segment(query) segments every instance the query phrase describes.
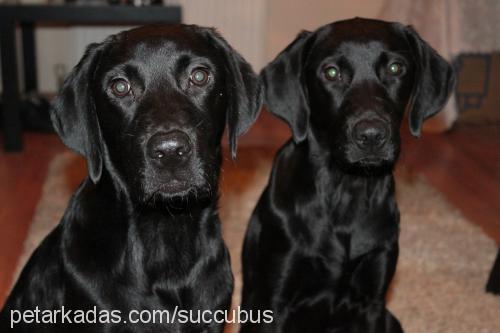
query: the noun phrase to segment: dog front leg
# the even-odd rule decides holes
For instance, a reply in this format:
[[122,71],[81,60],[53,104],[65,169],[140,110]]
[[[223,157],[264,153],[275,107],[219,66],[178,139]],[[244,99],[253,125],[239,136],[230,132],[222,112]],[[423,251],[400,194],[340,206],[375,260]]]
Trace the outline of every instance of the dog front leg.
[[394,275],[396,267],[399,249],[397,242],[389,247],[372,251],[360,258],[354,269],[350,283],[352,294],[352,299],[362,310],[366,315],[362,316],[366,319],[366,332],[389,332],[394,333],[403,331],[399,322],[385,307],[385,298],[391,281]]

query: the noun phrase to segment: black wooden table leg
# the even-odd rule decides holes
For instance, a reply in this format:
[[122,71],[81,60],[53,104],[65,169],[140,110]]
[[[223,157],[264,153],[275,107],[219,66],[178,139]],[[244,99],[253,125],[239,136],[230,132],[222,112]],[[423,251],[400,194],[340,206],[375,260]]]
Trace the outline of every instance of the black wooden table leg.
[[25,92],[37,91],[37,72],[36,53],[35,34],[34,32],[35,24],[31,22],[22,22],[21,25],[22,37],[23,61],[24,67],[24,78]]
[[500,294],[500,248],[499,248],[495,262],[493,265],[490,275],[489,279],[486,286],[486,291],[489,292],[496,294]]
[[19,112],[19,90],[16,53],[15,34],[15,22],[8,20],[2,20],[0,23],[0,38],[1,60],[2,75],[3,97],[3,111],[2,115],[3,119],[4,149],[8,151],[18,151],[22,150],[22,129],[21,118]]

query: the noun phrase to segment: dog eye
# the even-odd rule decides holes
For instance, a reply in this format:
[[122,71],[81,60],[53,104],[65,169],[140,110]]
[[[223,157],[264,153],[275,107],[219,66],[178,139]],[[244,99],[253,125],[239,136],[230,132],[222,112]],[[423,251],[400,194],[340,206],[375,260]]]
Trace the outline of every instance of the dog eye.
[[118,97],[123,97],[129,94],[131,88],[130,84],[127,80],[123,79],[114,79],[111,85],[111,89],[113,94]]
[[338,68],[334,66],[328,66],[330,67],[326,67],[324,71],[325,78],[331,81],[339,80],[341,77],[340,72]]
[[206,85],[208,82],[210,78],[210,74],[208,70],[204,68],[195,68],[191,73],[190,78],[190,82],[195,85],[200,86]]
[[402,63],[395,62],[393,63],[391,63],[388,68],[391,75],[395,75],[396,76],[401,75],[404,69],[404,65],[400,64]]

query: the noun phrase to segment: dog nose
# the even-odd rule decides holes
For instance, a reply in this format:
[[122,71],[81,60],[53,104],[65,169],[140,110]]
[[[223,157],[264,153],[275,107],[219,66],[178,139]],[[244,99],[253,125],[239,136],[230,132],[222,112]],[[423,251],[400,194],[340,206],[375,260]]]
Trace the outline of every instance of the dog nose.
[[383,122],[379,120],[361,120],[354,126],[353,131],[353,136],[356,143],[359,147],[364,149],[377,148],[381,147],[387,140],[389,134],[389,130]]
[[164,161],[179,160],[188,157],[191,152],[191,143],[186,133],[176,130],[165,133],[158,133],[152,136],[147,144],[147,154],[151,159]]

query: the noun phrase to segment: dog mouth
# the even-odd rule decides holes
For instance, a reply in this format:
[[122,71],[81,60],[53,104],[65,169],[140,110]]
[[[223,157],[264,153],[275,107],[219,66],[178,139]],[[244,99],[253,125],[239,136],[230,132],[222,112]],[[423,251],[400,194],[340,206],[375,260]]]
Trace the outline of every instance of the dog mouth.
[[177,196],[183,194],[181,193],[187,192],[194,186],[188,183],[188,181],[182,180],[177,180],[175,179],[168,182],[160,184],[158,187],[153,190],[153,193],[164,193],[167,195]]
[[397,159],[398,153],[398,149],[392,144],[387,144],[382,147],[370,149],[363,150],[356,146],[357,145],[351,144],[345,151],[345,159],[347,163],[353,166],[370,168],[374,168],[380,166],[386,166],[394,164],[395,160]]
[[203,196],[211,194],[211,187],[208,183],[201,185],[190,184],[190,182],[184,181],[173,181],[168,183],[160,185],[157,189],[153,191],[153,195],[160,194],[167,198],[176,198],[190,196],[198,197],[199,196]]
[[166,207],[171,209],[182,210],[187,208],[194,203],[204,202],[211,199],[214,194],[209,183],[198,185],[188,181],[177,180],[174,180],[164,183],[158,186],[147,195],[144,201],[145,201],[146,206],[159,207]]
[[341,159],[340,158],[340,163],[336,164],[345,172],[351,174],[366,176],[371,176],[375,175],[384,174],[392,171],[394,165],[394,161],[391,154],[371,153],[360,153],[358,152],[355,154],[348,155]]
[[350,163],[347,167],[349,173],[360,175],[371,176],[380,175],[392,172],[393,167],[394,163],[390,158],[375,156],[370,156],[368,157],[364,157]]
[[388,159],[377,156],[369,156],[371,157],[366,157],[362,158],[354,162],[359,164],[362,166],[375,166],[389,162]]

